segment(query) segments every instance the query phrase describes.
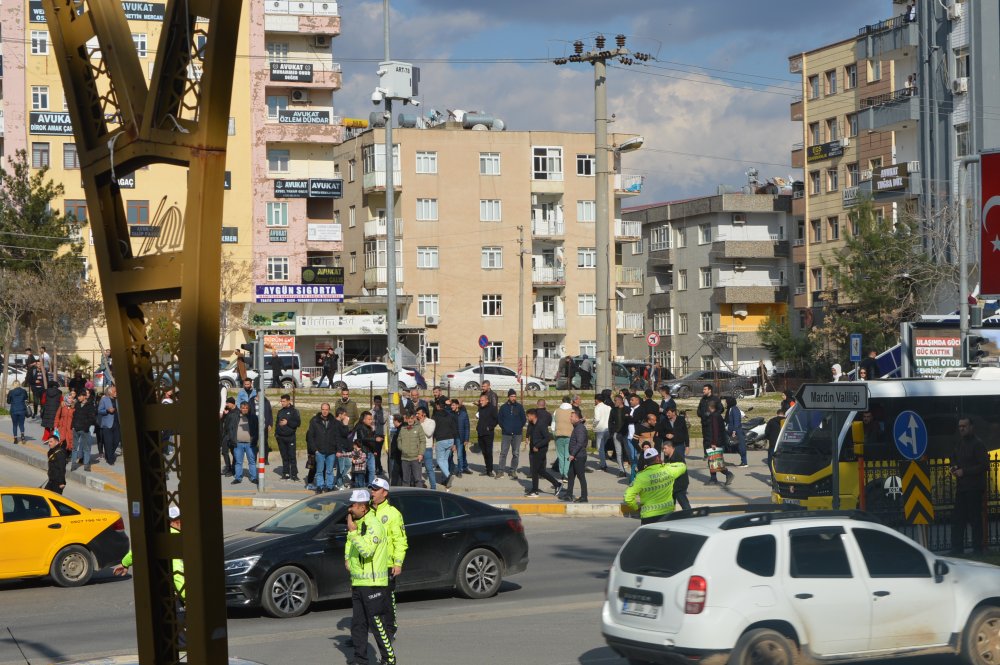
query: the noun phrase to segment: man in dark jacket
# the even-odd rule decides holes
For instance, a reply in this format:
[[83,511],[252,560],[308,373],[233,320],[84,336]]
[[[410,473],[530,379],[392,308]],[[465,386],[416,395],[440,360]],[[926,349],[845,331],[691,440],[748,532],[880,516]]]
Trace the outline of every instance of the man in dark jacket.
[[765,426],[764,437],[767,441],[766,457],[765,462],[770,473],[771,467],[772,454],[780,432],[785,413],[783,408],[778,408],[775,416],[770,419]]
[[251,483],[258,484],[258,478],[255,449],[259,433],[259,423],[257,414],[250,412],[250,402],[244,402],[240,405],[238,418],[236,419],[234,473],[235,477],[231,484],[238,484],[242,482],[243,463],[246,459]]
[[519,451],[524,427],[527,421],[526,415],[523,407],[517,400],[517,392],[513,389],[508,389],[507,400],[499,409],[498,421],[501,429],[502,440],[501,450],[499,458],[499,470],[498,477],[502,477],[504,471],[508,450],[511,455],[511,464],[508,474],[511,479],[516,480],[519,457]]
[[327,387],[332,389],[334,376],[337,371],[338,357],[332,348],[328,348],[324,356],[322,365],[323,375],[320,381],[320,385],[322,385],[322,380],[325,379],[327,383]]
[[[263,424],[265,429],[264,434],[264,462],[265,466],[269,466],[269,453],[271,452],[270,441],[270,434],[274,424],[274,416],[271,404],[265,394],[258,397],[263,397]],[[258,446],[257,441],[254,446]]]
[[468,448],[471,442],[471,426],[469,416],[466,408],[458,398],[453,398],[450,403],[451,412],[455,418],[457,429],[457,438],[456,442],[457,450],[457,467],[456,476],[461,477],[463,473],[471,473],[468,464],[467,456]]
[[57,385],[49,383],[43,394],[41,415],[42,425],[50,434],[55,426],[55,418],[62,400],[62,393]]
[[47,452],[48,469],[47,482],[43,488],[56,493],[62,494],[66,484],[66,470],[68,455],[65,445],[61,438],[57,429],[48,440],[48,444],[49,448]]
[[[686,462],[686,450],[689,443],[689,432],[685,417],[678,414],[676,404],[667,407],[660,429],[665,451],[668,444],[672,447],[672,453],[663,458],[665,463]],[[675,479],[673,491],[675,503],[685,510],[689,510],[691,506],[687,494],[690,480],[686,469],[683,474]]]
[[877,352],[873,349],[869,351],[869,352],[867,357],[860,362],[860,369],[866,370],[867,378],[869,380],[877,379],[880,375],[877,360]]
[[[712,448],[720,448],[724,449],[727,436],[726,427],[717,401],[709,401],[707,406],[708,408],[708,415],[705,421],[706,432],[705,433],[705,449]],[[734,474],[726,467],[723,472],[726,477],[725,485],[728,486],[734,481]],[[706,481],[706,484],[717,484],[717,472],[713,471],[710,474],[710,480]]]
[[705,384],[702,389],[703,393],[698,405],[696,412],[702,423],[703,441],[704,447],[708,448],[709,435],[708,425],[709,411],[709,404],[714,403],[716,407],[715,412],[721,416],[723,410],[721,401],[713,392],[713,388],[711,384]]
[[499,410],[499,402],[497,394],[492,389],[491,382],[487,379],[482,382],[481,394],[486,395],[491,405]]
[[371,411],[373,418],[372,428],[374,432],[376,444],[376,449],[374,454],[375,468],[375,474],[379,476],[385,476],[382,464],[381,456],[385,441],[386,429],[386,412],[382,404],[382,395],[375,395],[373,398],[373,407]]
[[281,406],[277,415],[277,426],[275,430],[275,436],[282,462],[282,479],[290,479],[294,481],[299,481],[296,454],[296,432],[301,423],[301,418],[299,412],[293,405],[289,394],[283,394],[280,399]]
[[480,474],[494,478],[493,453],[493,444],[496,428],[498,424],[498,409],[491,404],[488,396],[484,393],[479,396],[479,406],[477,414],[477,438],[484,460],[485,470]]
[[74,392],[78,395],[86,389],[86,384],[87,380],[82,376],[82,370],[74,370],[74,376],[68,381],[67,386],[70,392]]
[[537,419],[538,409],[530,409],[526,412],[527,422],[527,428],[526,435],[529,447],[529,461],[532,486],[524,492],[526,497],[539,497],[539,489],[538,485],[539,477],[543,477],[553,485],[553,494],[558,495],[561,491],[562,485],[545,467],[548,447],[553,438],[551,431]]
[[77,394],[77,405],[73,412],[72,425],[74,445],[72,470],[78,469],[82,462],[85,471],[91,471],[91,449],[93,438],[93,434],[97,426],[97,411],[96,406],[88,397],[87,389],[84,389]]
[[319,412],[310,421],[306,436],[308,450],[315,454],[316,492],[332,491],[334,487],[334,478],[337,472],[338,448],[334,433],[334,418],[329,403],[323,403]]
[[222,475],[228,477],[234,474],[234,462],[236,442],[236,433],[240,411],[236,407],[236,399],[232,397],[227,397],[225,406],[220,418],[220,430],[219,434],[220,450],[224,464]]
[[[573,427],[569,443],[569,462],[568,483],[565,491],[561,498],[565,501],[572,501],[576,503],[588,503],[587,492],[586,468],[588,437],[583,415],[579,407],[573,407],[570,416],[570,421]],[[581,493],[580,497],[574,500],[573,495],[574,482],[579,477]]]
[[435,446],[434,451],[435,459],[443,474],[445,488],[449,491],[453,484],[454,470],[449,467],[449,455],[454,452],[458,435],[456,419],[450,410],[444,398],[440,397],[435,401],[433,418],[435,422],[434,437]]
[[973,551],[979,555],[984,551],[983,502],[989,468],[989,455],[985,445],[975,434],[973,423],[969,417],[961,417],[958,422],[959,440],[952,462],[951,473],[956,479],[950,555],[956,556],[964,553],[966,525],[971,525]]

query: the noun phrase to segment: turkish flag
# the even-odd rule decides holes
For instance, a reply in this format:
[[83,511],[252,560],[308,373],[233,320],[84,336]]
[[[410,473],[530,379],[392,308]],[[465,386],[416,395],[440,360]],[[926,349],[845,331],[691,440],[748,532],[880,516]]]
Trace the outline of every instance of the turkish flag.
[[994,299],[1000,296],[1000,152],[982,153],[980,166],[982,199],[981,204],[981,221],[980,260],[981,270],[981,298]]

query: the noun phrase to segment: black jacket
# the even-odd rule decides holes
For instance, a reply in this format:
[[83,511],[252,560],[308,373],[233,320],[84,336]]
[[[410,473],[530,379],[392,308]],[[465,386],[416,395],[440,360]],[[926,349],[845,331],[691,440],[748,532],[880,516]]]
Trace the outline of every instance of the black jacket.
[[547,426],[544,426],[540,420],[534,424],[528,422],[526,436],[529,442],[531,448],[538,448],[540,453],[546,452],[549,444],[553,438],[552,433]]
[[223,414],[220,423],[220,443],[225,445],[230,448],[234,448],[236,444],[236,436],[240,413],[239,409],[233,408]]
[[55,418],[62,400],[62,392],[57,386],[50,384],[44,394],[44,403],[42,407],[42,426],[51,430],[54,426]]
[[[310,421],[306,436],[307,452],[329,455],[345,451],[338,446],[339,441],[334,432],[342,431],[335,426],[339,425],[344,431],[347,427],[335,419],[332,413],[325,419],[318,412]],[[347,434],[343,433],[344,444],[346,442]],[[350,449],[349,445],[345,448]]]
[[[689,433],[686,419],[682,416],[678,414],[672,426],[667,418],[664,418],[661,423],[661,431],[663,440],[671,442],[676,447],[681,447],[689,445]],[[673,438],[667,439],[666,434],[673,434]]]
[[74,410],[71,427],[75,431],[88,431],[90,427],[97,427],[97,409],[95,404],[90,401],[84,401],[82,404],[78,401]]
[[769,448],[773,450],[775,444],[780,433],[782,416],[774,416],[766,423],[764,437],[769,443]]
[[989,455],[984,443],[977,436],[961,437],[956,451],[952,459],[952,464],[960,468],[963,475],[956,480],[956,492],[983,492],[986,488],[986,480],[989,469]]
[[716,412],[721,414],[723,410],[721,399],[713,394],[708,396],[702,396],[697,407],[697,415],[701,418],[703,423],[708,419],[709,413],[708,404],[713,401],[716,405]]
[[478,419],[476,429],[478,435],[490,434],[494,433],[495,429],[498,425],[498,419],[499,415],[496,406],[489,403],[485,407],[480,406],[478,412]]
[[626,434],[629,423],[628,408],[624,407],[613,407],[609,416],[609,423],[608,430],[614,434]]
[[64,443],[58,445],[47,450],[48,466],[48,480],[51,485],[66,485],[66,469],[68,457]]
[[448,410],[438,410],[436,409],[433,416],[435,423],[434,437],[435,441],[453,440],[458,438],[458,429],[456,420],[452,413]]
[[374,430],[361,422],[355,429],[356,440],[361,443],[361,447],[366,453],[377,454],[381,451],[376,439]]
[[[686,469],[685,472],[674,480],[673,490],[675,494],[682,492],[686,492],[689,486],[689,477]],[[678,462],[685,462],[685,451],[684,447],[677,447],[669,458],[663,460],[665,462],[673,463]],[[678,421],[682,418],[678,415]]]
[[[285,440],[294,439],[297,428],[301,426],[301,418],[298,410],[293,406],[281,408],[278,412],[276,420],[278,423],[275,429],[275,434],[276,438]],[[288,421],[286,425],[281,425],[280,421],[284,419]]]
[[549,429],[552,424],[553,418],[552,413],[545,409],[536,409],[537,426]]
[[[247,414],[249,432],[251,437],[251,444],[254,448],[258,445],[259,437],[259,418],[255,413],[251,412]],[[242,415],[238,409],[234,409],[235,415],[230,422],[227,423],[231,437],[231,445],[236,447],[239,425]]]
[[587,453],[587,449],[589,441],[586,427],[582,421],[574,425],[569,442],[569,455],[577,459],[581,459],[586,460]]

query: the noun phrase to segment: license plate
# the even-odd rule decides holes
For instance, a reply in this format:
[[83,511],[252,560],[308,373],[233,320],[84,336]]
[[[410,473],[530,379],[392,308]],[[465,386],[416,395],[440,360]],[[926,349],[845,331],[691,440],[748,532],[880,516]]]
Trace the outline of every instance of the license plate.
[[659,608],[658,606],[626,600],[622,601],[622,614],[652,619],[657,619],[659,614]]
[[784,504],[795,505],[801,505],[801,501],[797,499],[784,498],[782,501]]

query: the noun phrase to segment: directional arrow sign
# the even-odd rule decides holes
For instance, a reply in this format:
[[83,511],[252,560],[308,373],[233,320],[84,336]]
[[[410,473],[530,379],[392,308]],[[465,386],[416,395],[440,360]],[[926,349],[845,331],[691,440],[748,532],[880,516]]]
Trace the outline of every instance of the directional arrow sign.
[[902,456],[907,459],[912,460],[920,459],[926,452],[928,444],[928,432],[923,420],[917,412],[907,410],[900,412],[894,422],[893,433],[896,446]]
[[806,409],[815,409],[831,411],[864,411],[868,409],[868,400],[869,394],[867,384],[837,383],[826,383],[824,384],[802,384],[796,396],[796,402]]
[[930,483],[927,465],[923,463],[911,461],[904,472],[902,480],[904,512],[907,523],[912,524],[931,524],[934,519],[934,509],[930,494]]

